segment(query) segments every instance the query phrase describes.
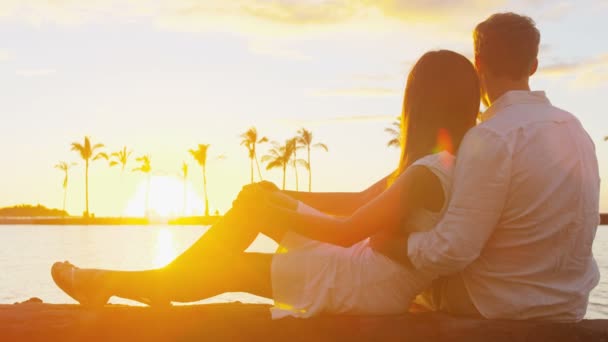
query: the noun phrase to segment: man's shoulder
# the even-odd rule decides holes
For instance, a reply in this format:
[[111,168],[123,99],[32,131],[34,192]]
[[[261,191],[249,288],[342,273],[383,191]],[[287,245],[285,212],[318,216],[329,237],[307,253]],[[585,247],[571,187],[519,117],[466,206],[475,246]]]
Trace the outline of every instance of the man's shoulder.
[[555,123],[572,121],[579,123],[578,118],[572,113],[548,103],[523,103],[516,104],[503,108],[495,113],[493,117],[479,124],[476,128],[492,132],[497,135],[505,137],[509,135],[514,131],[534,125],[545,123]]

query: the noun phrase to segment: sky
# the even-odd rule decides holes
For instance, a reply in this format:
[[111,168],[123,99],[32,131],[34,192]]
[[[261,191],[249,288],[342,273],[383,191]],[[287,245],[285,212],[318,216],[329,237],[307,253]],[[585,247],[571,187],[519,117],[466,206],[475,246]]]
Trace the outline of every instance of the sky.
[[[189,163],[187,214],[202,214],[202,172],[186,151],[200,143],[210,144],[207,173],[211,211],[226,211],[241,187],[249,181],[249,162],[246,149],[240,145],[239,135],[252,125],[271,140],[283,142],[303,126],[313,132],[315,141],[327,144],[330,151],[312,151],[313,191],[358,191],[389,173],[398,164],[399,150],[385,146],[391,137],[384,131],[401,111],[403,89],[409,68],[426,50],[452,49],[472,59],[472,28],[494,12],[512,11],[532,16],[541,32],[540,70],[531,80],[533,90],[545,90],[552,103],[577,115],[596,144],[601,175],[608,175],[608,121],[603,101],[608,91],[607,0],[560,1],[542,0],[456,0],[452,1],[394,0],[252,0],[248,1],[128,0],[0,0],[0,207],[28,202],[61,209],[63,173],[52,167],[60,161],[80,163],[70,171],[67,210],[74,215],[84,212],[84,166],[69,145],[90,136],[94,143],[103,143],[110,154],[126,145],[136,157],[147,153],[152,156],[151,208],[161,214],[176,214],[182,207],[182,187],[179,177],[182,161]],[[98,216],[137,215],[142,213],[146,183],[143,174],[130,171],[138,165],[133,157],[124,174],[104,161],[93,162],[90,172],[90,211]],[[262,171],[264,178],[281,184],[281,170]],[[601,185],[601,210],[608,211],[608,187]],[[300,168],[300,189],[307,189],[307,171]],[[288,170],[287,187],[295,189],[293,170]],[[258,147],[261,156],[268,150],[268,144]]]

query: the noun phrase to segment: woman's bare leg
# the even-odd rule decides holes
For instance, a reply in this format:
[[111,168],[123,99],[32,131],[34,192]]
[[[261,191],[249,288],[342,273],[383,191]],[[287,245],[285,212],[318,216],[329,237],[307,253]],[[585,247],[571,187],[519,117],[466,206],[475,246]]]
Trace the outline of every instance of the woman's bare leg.
[[[110,271],[105,274],[105,287],[109,290],[111,295],[131,299],[146,298],[154,302],[174,301],[181,302],[196,301],[226,292],[238,291],[271,297],[270,269],[272,254],[244,253],[261,231],[254,227],[255,221],[231,210],[190,247],[165,267],[156,270],[130,272]],[[279,230],[265,230],[264,232],[276,240],[280,240],[283,233]]]
[[[184,302],[201,300],[221,293],[235,291],[249,292],[257,295],[270,297],[272,292],[270,278],[271,254],[243,253],[249,247],[260,231],[255,222],[255,217],[248,217],[247,213],[231,210],[190,247],[165,267],[143,271],[78,270],[75,282],[82,287],[103,292],[105,297],[116,296],[143,302],[147,304],[163,304],[172,301]],[[264,229],[264,233],[277,241],[281,240],[284,230],[280,229]]]
[[105,271],[103,277],[106,289],[110,295],[137,300],[147,299],[151,303],[186,302],[197,301],[227,292],[246,292],[265,297],[272,297],[272,291],[270,273],[272,258],[272,254],[254,253],[246,253],[242,252],[231,255],[216,256],[212,259],[206,260],[194,266],[186,264],[174,264],[160,269],[144,271]]

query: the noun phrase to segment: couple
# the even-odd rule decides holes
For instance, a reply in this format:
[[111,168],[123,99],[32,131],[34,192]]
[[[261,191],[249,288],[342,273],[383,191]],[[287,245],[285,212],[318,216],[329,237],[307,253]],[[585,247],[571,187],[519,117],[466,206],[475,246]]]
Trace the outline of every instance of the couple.
[[[403,133],[400,162],[396,171],[361,193],[301,193],[278,190],[271,182],[245,186],[230,211],[185,252],[163,268],[141,271],[119,271],[78,268],[68,262],[54,263],[51,273],[58,286],[83,305],[102,306],[113,295],[159,306],[199,300],[227,292],[247,292],[274,299],[273,319],[285,316],[310,317],[323,313],[377,315],[406,313],[413,301],[439,312],[492,319],[536,319],[569,322],[581,320],[585,315],[590,291],[598,284],[599,272],[591,250],[598,221],[599,184],[598,167],[593,143],[575,116],[551,105],[543,92],[529,90],[528,78],[536,72],[540,34],[531,18],[511,13],[499,13],[488,18],[474,29],[475,67],[463,56],[447,50],[428,52],[419,59],[408,76],[402,111]],[[281,243],[275,254],[244,253],[259,232]],[[489,108],[478,118],[480,100]]]

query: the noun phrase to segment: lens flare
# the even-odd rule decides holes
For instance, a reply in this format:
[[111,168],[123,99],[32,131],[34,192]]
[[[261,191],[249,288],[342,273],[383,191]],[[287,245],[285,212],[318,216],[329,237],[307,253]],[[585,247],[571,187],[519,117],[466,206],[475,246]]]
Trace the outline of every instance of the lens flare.
[[[436,148],[432,151],[435,153],[439,153],[445,151],[453,155],[454,154],[453,147],[452,139],[448,131],[444,128],[440,128],[438,132],[437,139]],[[441,159],[441,161],[446,167],[451,162],[447,157]]]

